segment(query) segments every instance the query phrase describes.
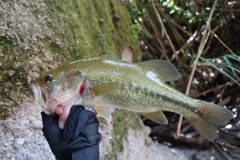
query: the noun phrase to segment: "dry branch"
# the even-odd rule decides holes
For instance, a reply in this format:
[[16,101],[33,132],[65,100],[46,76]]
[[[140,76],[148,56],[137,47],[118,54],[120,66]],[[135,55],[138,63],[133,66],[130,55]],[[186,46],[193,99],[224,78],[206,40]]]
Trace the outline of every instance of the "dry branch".
[[[198,60],[200,56],[201,55],[207,40],[209,35],[208,29],[210,25],[211,20],[213,15],[213,13],[216,7],[216,5],[218,1],[219,0],[215,0],[212,8],[207,21],[206,24],[204,31],[205,34],[203,35],[200,45],[198,49],[197,57],[194,63],[193,62],[193,67],[191,73],[188,83],[186,91],[186,93],[184,94],[188,95],[189,93],[192,81],[196,68]],[[179,124],[178,126],[176,135],[179,136],[180,131],[181,127],[182,119],[182,114],[179,119]]]

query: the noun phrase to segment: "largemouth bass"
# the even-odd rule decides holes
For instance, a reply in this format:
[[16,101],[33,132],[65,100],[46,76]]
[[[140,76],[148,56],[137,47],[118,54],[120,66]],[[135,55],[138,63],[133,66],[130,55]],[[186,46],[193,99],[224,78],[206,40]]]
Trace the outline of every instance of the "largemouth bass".
[[68,109],[73,105],[82,105],[86,107],[93,107],[97,113],[107,119],[112,115],[108,108],[118,108],[139,113],[145,117],[155,122],[163,124],[169,123],[162,111],[171,111],[183,115],[203,137],[209,140],[214,140],[217,133],[217,127],[226,124],[233,116],[232,112],[220,106],[211,103],[190,98],[166,84],[165,82],[177,79],[181,76],[176,68],[169,62],[162,60],[151,60],[134,64],[127,63],[105,55],[100,57],[89,59],[75,61],[57,68],[43,75],[37,80],[31,84],[32,89],[36,99],[46,113],[51,115],[59,104]]

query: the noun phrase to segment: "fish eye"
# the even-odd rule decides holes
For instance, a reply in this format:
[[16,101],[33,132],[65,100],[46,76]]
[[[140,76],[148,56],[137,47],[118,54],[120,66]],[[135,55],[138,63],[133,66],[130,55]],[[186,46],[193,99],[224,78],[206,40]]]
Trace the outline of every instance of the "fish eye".
[[50,83],[53,79],[53,76],[51,75],[47,75],[44,79],[44,80],[46,83]]

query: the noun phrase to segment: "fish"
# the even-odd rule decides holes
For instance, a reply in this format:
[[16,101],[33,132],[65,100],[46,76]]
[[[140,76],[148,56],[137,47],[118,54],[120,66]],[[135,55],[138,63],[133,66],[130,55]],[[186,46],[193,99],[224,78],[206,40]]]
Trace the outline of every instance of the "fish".
[[229,110],[221,106],[208,102],[191,98],[178,91],[166,83],[170,81],[179,79],[181,75],[172,63],[168,61],[155,59],[136,63],[128,63],[108,55],[97,57],[77,60],[58,67],[42,75],[35,81],[31,83],[31,87],[34,94],[35,98],[42,107],[45,113],[52,116],[57,106],[61,105],[69,109],[74,105],[81,105],[85,107],[92,107],[101,116],[108,120],[111,118],[111,108],[116,108],[136,112],[145,117],[157,123],[164,124],[169,122],[162,111],[169,111],[183,115],[201,136],[211,141],[215,139],[217,135],[217,128],[226,124],[229,120],[233,118],[233,113]]

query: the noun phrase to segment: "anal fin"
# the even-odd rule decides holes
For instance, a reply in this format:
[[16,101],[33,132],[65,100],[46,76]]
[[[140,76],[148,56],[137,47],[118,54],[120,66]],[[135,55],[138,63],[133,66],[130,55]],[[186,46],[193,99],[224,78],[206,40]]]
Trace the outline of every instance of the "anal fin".
[[101,106],[95,106],[94,108],[97,113],[102,117],[108,121],[111,121],[111,112],[110,108],[105,107]]
[[140,112],[138,113],[145,117],[157,123],[163,124],[167,124],[168,122],[167,118],[165,116],[162,111],[158,110],[159,111],[151,112]]

